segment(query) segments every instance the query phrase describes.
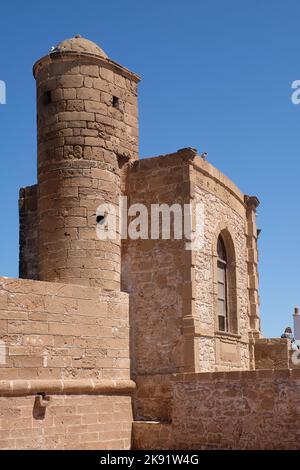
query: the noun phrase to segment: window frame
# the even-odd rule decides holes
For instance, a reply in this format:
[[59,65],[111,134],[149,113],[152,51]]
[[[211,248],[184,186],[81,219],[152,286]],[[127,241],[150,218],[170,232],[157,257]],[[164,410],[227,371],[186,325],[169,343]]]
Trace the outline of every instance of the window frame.
[[[230,331],[228,294],[228,272],[227,257],[227,253],[224,241],[221,235],[219,235],[217,243],[217,251],[218,255],[217,260],[217,310],[218,330],[221,332],[227,333]],[[219,291],[219,285],[223,286],[222,289],[224,294],[221,298]],[[220,302],[224,303],[223,304],[223,310],[224,314],[220,314]],[[224,319],[224,328],[221,328],[220,318]],[[222,282],[220,279],[219,273],[222,272]],[[223,256],[220,255],[221,251],[222,251]],[[221,250],[219,249],[221,245]]]
[[[240,337],[239,328],[239,315],[238,280],[238,272],[236,262],[235,244],[231,235],[232,231],[225,224],[221,223],[215,233],[214,241],[212,249],[213,261],[213,278],[214,312],[215,334],[221,336]],[[226,315],[224,321],[225,325],[225,329],[220,328],[222,325],[219,319],[220,306],[219,305],[219,289],[220,289],[218,281],[219,271],[218,262],[222,263],[223,266],[226,265],[226,289],[225,287],[226,300],[227,326],[226,323]],[[218,248],[218,242],[221,238],[222,241],[223,253],[220,254],[220,245]]]

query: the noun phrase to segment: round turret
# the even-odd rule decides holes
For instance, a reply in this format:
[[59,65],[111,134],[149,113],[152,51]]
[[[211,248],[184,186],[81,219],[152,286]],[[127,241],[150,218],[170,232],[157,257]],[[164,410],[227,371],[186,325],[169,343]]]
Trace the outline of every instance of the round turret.
[[103,223],[97,212],[98,206],[107,203],[112,204],[118,214],[120,189],[120,162],[138,158],[137,84],[140,77],[110,60],[101,48],[89,40],[77,36],[60,43],[34,65],[34,74],[37,86],[38,166],[39,193],[38,198],[38,274],[40,280],[76,283],[114,289],[120,286],[120,239],[100,240],[97,235],[97,223]]

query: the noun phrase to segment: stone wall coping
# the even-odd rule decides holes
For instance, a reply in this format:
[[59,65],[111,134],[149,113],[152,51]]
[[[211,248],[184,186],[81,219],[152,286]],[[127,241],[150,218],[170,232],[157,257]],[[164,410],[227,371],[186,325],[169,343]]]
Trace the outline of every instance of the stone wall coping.
[[246,207],[244,200],[244,195],[241,191],[228,177],[215,167],[213,165],[199,157],[197,157],[192,163],[195,170],[200,172],[206,176],[210,178],[219,184],[223,187],[229,192],[240,202],[242,206]]
[[136,379],[138,382],[151,377],[154,384],[158,383],[162,380],[165,382],[181,383],[186,382],[211,382],[221,380],[229,381],[230,380],[257,380],[268,379],[272,380],[283,379],[300,379],[300,369],[290,368],[284,368],[282,369],[262,369],[252,370],[230,371],[208,372],[200,372],[196,373],[192,372],[180,373],[152,374],[139,375]]
[[270,345],[278,343],[279,344],[284,343],[288,343],[288,338],[256,338],[255,340],[255,344],[270,344]]
[[[168,154],[144,158],[142,158],[132,163],[136,168],[145,169],[153,168],[156,164],[159,168],[161,162],[167,159],[171,160],[170,165],[173,158],[181,159],[183,164],[185,162],[193,166],[195,170],[210,178],[222,186],[227,190],[240,202],[243,207],[247,207],[244,199],[244,195],[236,185],[225,175],[219,170],[211,164],[196,154],[198,152],[192,148],[187,148],[185,149],[181,149],[176,152]],[[153,167],[151,164],[151,159],[153,162]]]
[[[153,420],[154,421],[148,420],[136,420],[132,423],[136,426],[140,426],[139,425],[143,426],[146,425],[157,426],[161,426],[167,423],[163,423],[161,421],[157,421]],[[166,424],[170,425],[169,424],[169,423]]]
[[104,301],[106,296],[108,301],[116,299],[123,301],[129,299],[129,294],[122,291],[110,290],[99,287],[95,287],[76,284],[53,282],[19,278],[13,278],[4,276],[0,276],[0,290],[6,291],[12,294],[20,293],[25,294],[46,295],[70,298],[83,299],[94,299],[99,296],[103,297]]
[[134,392],[136,385],[134,381],[130,380],[101,380],[85,379],[59,380],[34,379],[30,380],[0,380],[0,396],[22,396],[35,395],[41,393],[45,393],[49,395],[64,394],[93,394],[100,395],[104,394],[108,395],[123,394],[130,394]]
[[102,57],[92,53],[84,52],[70,51],[66,51],[62,53],[50,54],[43,57],[36,61],[33,67],[33,72],[34,78],[37,78],[39,71],[44,65],[48,65],[52,62],[59,60],[64,61],[77,59],[81,60],[85,58],[88,59],[91,64],[96,64],[101,66],[107,67],[120,74],[138,83],[141,79],[139,75],[131,71],[125,67],[114,61],[108,58]]
[[211,382],[221,380],[227,381],[230,380],[237,380],[241,381],[254,380],[260,380],[265,379],[269,380],[294,379],[300,380],[300,369],[262,369],[258,370],[229,371],[219,372],[190,373],[170,374],[171,381],[178,383],[201,382]]

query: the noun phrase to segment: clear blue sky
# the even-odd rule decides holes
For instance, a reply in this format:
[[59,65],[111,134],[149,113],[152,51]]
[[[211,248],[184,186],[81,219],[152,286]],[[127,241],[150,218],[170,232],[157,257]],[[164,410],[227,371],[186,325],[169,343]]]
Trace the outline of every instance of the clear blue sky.
[[0,186],[1,196],[0,274],[14,277],[18,275],[18,191],[21,186],[33,184],[36,178],[36,146],[35,85],[31,70],[33,63],[58,42],[78,33],[98,43],[109,56],[142,76],[139,92],[140,118],[140,148],[142,157],[171,152],[190,145],[208,153],[208,160],[236,182],[243,192],[257,195],[261,201],[257,223],[262,230],[260,241],[260,276],[261,310],[263,331],[266,336],[278,336],[286,325],[290,324],[293,307],[300,302],[299,275],[300,260],[299,237],[300,106],[291,104],[291,83],[300,77],[300,58],[299,54],[300,34],[300,2],[296,0],[184,0],[101,0],[85,2],[74,0],[44,2],[33,0],[27,2],[3,0],[0,9],[1,27],[0,32],[1,46],[0,79],[7,83],[7,104],[0,107],[1,156]]

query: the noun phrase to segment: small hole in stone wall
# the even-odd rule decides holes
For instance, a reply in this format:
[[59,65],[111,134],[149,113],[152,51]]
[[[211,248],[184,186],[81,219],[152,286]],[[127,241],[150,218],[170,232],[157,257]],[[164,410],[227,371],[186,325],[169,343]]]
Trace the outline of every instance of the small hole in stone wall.
[[51,91],[46,91],[44,95],[44,105],[48,105],[52,102]]
[[98,214],[96,218],[97,224],[101,224],[103,223],[105,219],[105,215],[103,214]]
[[33,418],[37,420],[41,420],[45,419],[46,409],[50,403],[51,399],[49,395],[48,397],[43,391],[42,393],[38,393],[35,398],[33,409]]
[[119,101],[119,98],[115,96],[113,96],[112,103],[112,104],[114,108],[119,109],[119,103],[120,105]]

